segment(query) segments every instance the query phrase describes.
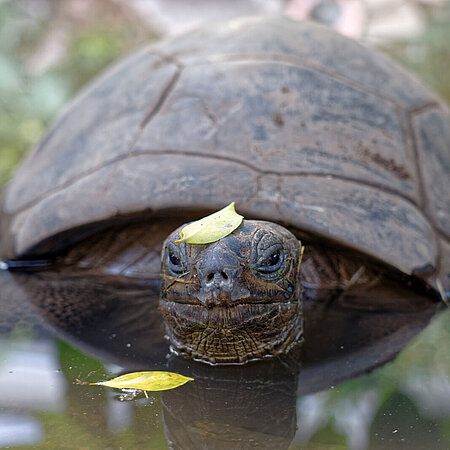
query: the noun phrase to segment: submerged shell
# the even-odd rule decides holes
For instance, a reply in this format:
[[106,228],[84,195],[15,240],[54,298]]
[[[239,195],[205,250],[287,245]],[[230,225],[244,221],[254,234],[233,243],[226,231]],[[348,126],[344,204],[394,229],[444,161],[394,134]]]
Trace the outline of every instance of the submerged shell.
[[74,228],[142,211],[154,214],[171,209],[201,209],[215,211],[232,200],[244,216],[284,222],[345,244],[387,262],[408,274],[420,271],[428,277],[439,265],[441,273],[448,272],[450,196],[449,159],[450,126],[448,111],[428,90],[390,60],[321,26],[278,18],[257,18],[234,21],[195,32],[151,46],[121,62],[76,99],[23,164],[7,188],[3,206],[9,221],[9,236],[3,238],[2,248],[12,256],[40,253],[65,244]]

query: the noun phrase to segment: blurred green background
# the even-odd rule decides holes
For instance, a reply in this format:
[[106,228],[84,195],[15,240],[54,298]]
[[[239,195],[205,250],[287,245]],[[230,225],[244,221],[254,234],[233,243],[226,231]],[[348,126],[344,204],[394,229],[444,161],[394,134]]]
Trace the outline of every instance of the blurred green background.
[[76,2],[0,0],[0,187],[10,177],[13,169],[24,154],[41,136],[55,117],[82,86],[107,65],[131,49],[156,37],[146,24],[140,22],[139,17],[115,2],[99,0],[92,2],[87,15],[84,11],[77,11]]
[[[82,87],[107,65],[123,54],[145,43],[159,38],[158,32],[125,2],[98,0],[90,2],[88,13],[75,1],[25,0],[0,0],[0,187],[7,181],[18,162],[43,134],[51,122]],[[342,422],[344,408],[356,411],[364,397],[375,392],[378,407],[369,418],[371,448],[399,448],[401,437],[395,430],[415,425],[418,437],[415,443],[404,448],[427,448],[427,442],[433,442],[434,448],[450,448],[450,354],[448,350],[450,339],[450,312],[446,311],[401,353],[396,360],[371,374],[346,383],[332,390],[312,396],[321,402],[321,420],[314,435],[303,436],[301,427],[291,448],[359,448],[349,444],[348,428]],[[403,40],[385,40],[379,43],[378,49],[389,54],[433,88],[441,97],[450,103],[450,1],[439,1],[437,6],[425,1],[417,2],[422,15],[422,25],[416,33]],[[310,398],[300,398],[298,410],[300,424],[306,420]],[[390,434],[393,440],[382,442],[382,437]],[[51,421],[46,421],[46,427],[52,428]],[[398,410],[403,411],[399,416],[394,413]]]

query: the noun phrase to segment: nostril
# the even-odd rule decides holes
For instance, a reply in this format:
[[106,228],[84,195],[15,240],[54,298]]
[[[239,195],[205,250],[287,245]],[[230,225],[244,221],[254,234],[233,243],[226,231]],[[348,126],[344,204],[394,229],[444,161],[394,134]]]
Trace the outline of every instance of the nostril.
[[223,271],[219,272],[213,272],[209,273],[206,277],[207,282],[212,282],[215,278],[217,273],[218,279],[220,274],[220,277],[221,281],[228,281],[229,278],[227,274]]

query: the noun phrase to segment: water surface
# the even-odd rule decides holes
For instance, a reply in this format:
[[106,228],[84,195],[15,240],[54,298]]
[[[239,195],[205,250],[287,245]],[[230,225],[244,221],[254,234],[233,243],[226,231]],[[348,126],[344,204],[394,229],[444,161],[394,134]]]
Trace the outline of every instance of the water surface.
[[[98,280],[50,280],[42,275],[12,275],[3,271],[0,278],[2,323],[0,333],[0,446],[42,448],[278,448],[304,449],[319,448],[382,449],[386,448],[447,449],[450,444],[450,363],[447,345],[450,334],[448,311],[437,315],[428,327],[403,350],[393,363],[388,363],[366,375],[364,373],[392,358],[428,321],[433,312],[409,313],[403,311],[375,317],[373,312],[342,311],[327,305],[327,315],[334,317],[345,314],[345,329],[337,339],[345,339],[331,351],[325,337],[333,322],[325,322],[308,330],[310,346],[285,358],[238,367],[214,367],[186,361],[169,354],[157,308],[158,286],[102,286]],[[130,371],[154,369],[170,370],[193,377],[194,381],[174,390],[160,393],[123,393],[104,387],[80,385],[78,381],[99,381]],[[398,329],[368,346],[356,345],[351,349],[346,349],[361,332],[362,324],[377,323],[387,331],[391,321]],[[69,292],[77,292],[79,302],[60,308],[52,299]]]

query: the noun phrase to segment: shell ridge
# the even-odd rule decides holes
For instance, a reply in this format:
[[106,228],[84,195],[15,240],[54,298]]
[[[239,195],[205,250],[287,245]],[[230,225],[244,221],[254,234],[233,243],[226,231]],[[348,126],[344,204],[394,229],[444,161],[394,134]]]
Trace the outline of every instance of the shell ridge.
[[[249,162],[230,157],[223,155],[211,154],[207,155],[195,151],[175,150],[162,150],[158,151],[152,150],[141,150],[131,153],[127,153],[111,159],[99,165],[87,170],[68,180],[64,183],[52,189],[47,191],[15,212],[15,214],[19,214],[31,208],[54,193],[61,192],[77,182],[91,175],[97,171],[116,163],[128,159],[146,155],[153,156],[187,156],[219,160],[234,163],[245,167],[262,175],[274,175],[292,177],[313,177],[329,179],[338,179],[365,186],[369,186],[384,192],[401,198],[415,207],[419,209],[420,205],[415,201],[398,190],[366,180],[361,180],[340,174],[336,174],[321,172],[316,172],[305,170],[288,172],[284,171],[265,170],[257,168]],[[435,224],[427,215],[428,220]]]

